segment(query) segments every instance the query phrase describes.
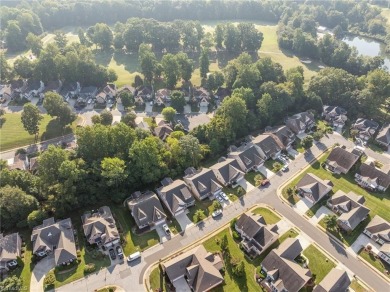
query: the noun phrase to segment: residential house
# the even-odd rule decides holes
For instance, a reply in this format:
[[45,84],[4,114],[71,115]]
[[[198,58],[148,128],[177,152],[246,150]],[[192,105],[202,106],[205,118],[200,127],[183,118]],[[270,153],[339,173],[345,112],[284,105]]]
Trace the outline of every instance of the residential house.
[[117,94],[119,95],[123,92],[127,92],[132,94],[134,97],[136,89],[130,85],[125,85],[123,86],[119,88],[118,87]]
[[347,112],[344,108],[337,106],[329,106],[325,105],[324,107],[323,105],[323,111],[322,115],[326,121],[334,127],[340,130],[344,127],[345,123],[347,120]]
[[208,106],[210,102],[210,95],[206,88],[200,87],[198,88],[193,88],[193,98],[199,103],[199,107],[208,107]]
[[377,255],[382,259],[388,263],[389,265],[390,263],[390,243],[386,243],[381,246]]
[[344,174],[348,173],[352,167],[359,160],[360,156],[360,152],[359,152],[355,150],[349,151],[341,147],[337,147],[333,148],[328,157],[325,163],[325,165],[328,170],[337,174],[343,173]]
[[361,186],[369,189],[375,191],[375,190],[382,191],[386,191],[390,184],[390,176],[388,173],[381,170],[377,168],[372,164],[362,163],[358,171],[355,175],[355,181]]
[[93,86],[89,86],[87,87],[82,87],[78,94],[80,99],[81,98],[84,101],[86,101],[91,98],[95,98],[98,90],[97,87]]
[[252,142],[259,152],[262,159],[266,160],[271,159],[269,158],[275,159],[280,155],[282,150],[284,149],[284,145],[283,144],[276,135],[268,133],[265,133],[252,138]]
[[390,143],[390,124],[385,124],[381,129],[375,139],[380,145],[387,147],[389,147]]
[[42,257],[48,254],[54,253],[55,265],[65,265],[77,260],[76,246],[75,243],[73,226],[70,218],[55,222],[54,218],[52,216],[51,218],[43,220],[43,224],[33,228],[31,239],[33,246],[33,253],[38,256]]
[[219,87],[215,93],[214,95],[215,99],[219,100],[219,102],[221,102],[227,97],[231,95],[231,90],[227,88],[221,87]]
[[11,99],[18,98],[22,96],[25,91],[27,87],[27,83],[25,80],[19,79],[17,80],[13,80],[10,82],[11,90]]
[[127,202],[130,211],[139,229],[147,228],[154,229],[158,225],[166,223],[166,219],[167,217],[164,211],[160,201],[155,193],[151,191],[148,191],[143,194],[139,195],[135,198]]
[[117,89],[115,84],[109,83],[101,89],[99,93],[96,96],[96,102],[99,104],[105,104],[111,100],[112,102],[116,96],[117,92]]
[[205,97],[202,97],[199,101],[199,107],[208,107],[210,103],[209,104],[209,99]]
[[220,272],[220,271],[224,266],[223,261],[220,256],[206,251],[203,245],[200,245],[167,261],[162,263],[162,267],[171,284],[174,286],[176,291],[187,291],[202,292],[209,291],[222,284],[224,279]]
[[165,102],[164,103],[164,99],[160,96],[157,97],[156,95],[154,104],[158,106],[163,106]]
[[157,189],[157,194],[162,202],[163,202],[166,208],[170,213],[171,215],[175,217],[180,214],[186,212],[187,208],[195,204],[195,200],[190,191],[188,187],[183,180],[178,179],[174,181],[170,178],[165,178],[161,183],[163,186]]
[[160,106],[164,105],[164,104],[168,105],[171,101],[171,91],[168,89],[165,88],[157,90],[157,91],[155,95],[155,103],[159,105]]
[[381,217],[377,215],[370,221],[370,222],[366,227],[363,232],[366,235],[372,239],[372,240],[381,245],[384,245],[385,243],[389,244],[390,242],[390,223]]
[[79,94],[81,90],[81,87],[79,82],[74,82],[70,83],[67,83],[63,85],[61,90],[59,94],[63,97],[65,101],[67,101],[71,98],[73,98]]
[[222,186],[219,182],[213,170],[205,168],[198,170],[192,167],[186,169],[185,174],[186,174],[183,178],[185,182],[189,187],[191,191],[197,199],[202,200],[208,198],[211,200],[218,194],[222,191]]
[[294,261],[301,253],[303,250],[299,240],[295,238],[287,238],[277,249],[273,249],[264,259],[261,264],[262,270],[267,274],[266,279],[269,283],[272,291],[275,292],[299,292],[308,282],[311,279],[312,275],[309,269],[304,268]]
[[349,291],[349,287],[351,283],[351,281],[346,271],[342,270],[338,268],[333,268],[313,290],[313,292],[345,292]]
[[12,160],[11,158],[8,162],[8,169],[11,170],[28,170],[30,165],[30,162],[28,157],[27,154],[23,154],[19,153],[20,154],[16,154]]
[[259,255],[264,251],[278,239],[278,234],[274,232],[272,226],[266,225],[264,218],[260,215],[254,214],[248,212],[241,215],[239,219],[236,222],[235,226],[235,230],[240,234],[242,239],[241,244],[245,251],[251,255],[255,256]]
[[17,258],[21,256],[21,250],[22,242],[21,238],[18,233],[13,233],[5,236],[0,232],[0,272],[4,271],[8,271],[13,268],[17,266]]
[[173,131],[173,130],[170,125],[171,124],[166,123],[163,121],[159,123],[157,127],[155,127],[153,132],[155,136],[159,138],[164,141]]
[[188,87],[184,86],[179,90],[183,93],[184,99],[187,101],[185,102],[189,102],[191,98],[191,89],[188,85]]
[[153,88],[149,86],[141,85],[143,86],[138,87],[135,92],[135,97],[139,97],[143,99],[143,101],[148,101],[152,100],[153,96]]
[[117,229],[116,224],[110,209],[108,206],[104,206],[95,211],[88,212],[81,216],[81,218],[83,225],[83,230],[88,242],[91,244],[96,244],[105,248],[108,248],[120,242],[120,237]]
[[46,84],[44,90],[43,89],[43,94],[44,96],[47,92],[51,92],[60,93],[61,91],[62,85],[63,85],[61,80],[53,80],[55,81],[51,81]]
[[238,163],[235,159],[223,157],[219,159],[218,163],[215,164],[210,167],[214,172],[216,177],[220,183],[224,186],[234,186],[238,184],[244,177],[244,172],[242,172]]
[[339,189],[329,200],[328,198],[327,204],[335,213],[339,215],[337,222],[340,227],[346,231],[349,232],[353,231],[359,224],[366,219],[370,211],[367,207],[364,206],[365,200],[364,196],[359,196],[352,192],[346,193]]
[[260,153],[259,152],[258,148],[251,144],[248,144],[241,148],[237,148],[231,149],[231,150],[228,155],[228,158],[232,158],[236,160],[241,169],[242,170],[246,173],[253,170],[254,171],[258,171],[259,168],[264,165],[264,161],[262,158]]
[[11,100],[13,96],[12,89],[11,85],[7,84],[9,85],[0,85],[0,103],[4,103],[9,100]]
[[356,122],[352,125],[352,129],[354,129],[358,131],[358,133],[357,137],[366,141],[374,137],[375,134],[379,127],[378,123],[372,120],[361,118],[360,118],[356,120]]
[[27,83],[27,86],[24,92],[24,97],[31,100],[34,96],[35,97],[39,96],[40,93],[42,93],[45,87],[44,83],[41,81],[29,79]]
[[275,127],[267,127],[264,134],[271,134],[277,137],[282,144],[283,145],[283,149],[288,150],[291,146],[294,141],[295,141],[296,137],[293,131],[291,131],[289,127],[285,126],[277,126]]
[[333,186],[332,182],[328,180],[323,180],[318,177],[312,173],[308,173],[297,183],[296,187],[300,195],[300,196],[304,197],[312,203],[316,203],[331,191]]
[[315,125],[315,119],[313,114],[309,112],[304,112],[293,115],[292,117],[288,117],[286,120],[286,126],[292,130],[296,135],[299,135],[304,133],[312,129]]
[[142,129],[145,130],[149,131],[150,129],[149,124],[147,122],[143,121],[142,121],[138,123],[137,122],[137,127]]

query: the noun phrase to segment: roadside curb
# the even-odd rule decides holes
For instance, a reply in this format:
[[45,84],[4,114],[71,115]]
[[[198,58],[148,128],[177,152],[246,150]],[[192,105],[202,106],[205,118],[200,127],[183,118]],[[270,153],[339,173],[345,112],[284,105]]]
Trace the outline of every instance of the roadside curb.
[[[147,282],[150,276],[151,271],[161,263],[168,260],[168,259],[173,258],[192,248],[197,246],[201,243],[216,235],[217,234],[230,226],[230,222],[228,222],[216,230],[193,242],[191,244],[184,247],[174,252],[163,258],[162,258],[157,262],[152,263],[144,272],[143,281],[146,291],[151,291],[151,290]],[[259,207],[263,207],[268,209],[277,214],[283,218],[285,217],[275,210],[270,206],[266,204],[256,204],[251,207],[247,209],[242,213],[233,218],[236,218],[244,213]],[[296,229],[300,231],[297,227]]]

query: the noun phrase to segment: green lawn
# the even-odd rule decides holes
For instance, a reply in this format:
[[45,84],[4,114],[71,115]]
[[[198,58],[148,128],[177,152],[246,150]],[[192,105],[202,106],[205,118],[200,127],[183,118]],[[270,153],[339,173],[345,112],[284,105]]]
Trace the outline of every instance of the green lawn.
[[203,201],[201,201],[195,200],[195,205],[189,208],[189,212],[187,215],[190,220],[195,223],[193,219],[195,212],[200,209],[204,211],[205,216],[208,217],[213,211],[212,205],[212,201],[211,201],[207,199]]
[[371,219],[370,214],[367,219],[362,222],[349,234],[340,232],[340,230],[328,229],[325,222],[325,218],[321,219],[318,223],[318,224],[341,241],[346,245],[349,246],[353,244],[353,243],[359,236],[367,225]]
[[176,219],[174,217],[171,222],[171,223],[168,224],[168,226],[173,234],[176,234],[181,232],[182,231],[180,225]]
[[122,228],[123,238],[126,242],[121,246],[123,246],[124,254],[127,255],[131,254],[137,251],[142,251],[146,249],[159,243],[159,236],[155,230],[140,235],[133,233],[132,227],[136,226],[134,221],[129,210],[122,206],[111,206],[112,212]]
[[[24,129],[21,120],[21,113],[7,113],[5,115],[6,121],[0,129],[0,151],[3,151],[32,144],[34,143],[34,135],[29,135]],[[39,129],[39,136],[38,141],[46,140],[61,136],[66,134],[70,134],[75,129],[77,124],[77,120],[73,123],[71,127],[68,127],[64,130],[62,130],[57,121],[48,115],[44,114]]]
[[390,192],[382,193],[369,192],[358,185],[356,183],[354,180],[354,174],[352,169],[347,175],[337,175],[327,171],[320,166],[322,162],[326,161],[326,159],[330,152],[327,152],[322,156],[306,170],[291,181],[292,182],[283,188],[282,192],[283,196],[288,200],[287,189],[290,187],[294,187],[299,181],[306,173],[312,173],[321,178],[327,180],[331,180],[334,185],[333,189],[333,193],[335,193],[339,190],[346,192],[352,191],[358,195],[363,195],[366,200],[365,206],[371,210],[370,214],[372,218],[376,215],[378,215],[385,219],[385,220],[390,221],[390,212],[388,211],[390,208]]
[[264,164],[265,167],[272,171],[274,171],[273,168],[273,164],[278,161],[276,161],[272,159],[269,159],[265,161]]
[[303,153],[305,150],[302,145],[301,142],[301,141],[298,137],[295,142],[293,143],[295,143],[294,147],[299,153]]
[[323,206],[326,206],[327,201],[327,197],[323,197],[322,199],[315,204],[308,210],[307,210],[305,214],[310,217],[310,218],[314,216],[317,211]]
[[[244,195],[246,192],[242,187],[238,186],[234,188],[228,187],[224,187],[222,190],[223,192],[227,194],[230,200],[234,202]],[[242,189],[242,193],[240,194],[238,193],[238,189],[240,188]]]
[[373,254],[368,253],[363,247],[359,252],[359,256],[360,256],[383,274],[388,277],[390,278],[390,275],[385,272],[390,270],[390,265],[378,258]]
[[264,219],[266,223],[267,224],[271,224],[269,225],[275,224],[281,220],[281,218],[276,214],[274,212],[267,208],[262,207],[258,207],[252,211],[252,213],[261,215]]
[[323,279],[331,270],[333,268],[336,266],[333,261],[332,261],[328,258],[317,248],[313,245],[311,245],[303,251],[303,255],[307,258],[309,262],[308,264],[310,271],[311,271],[316,284],[319,284]]
[[256,185],[255,181],[255,177],[258,175],[259,175],[263,178],[261,179],[265,179],[265,177],[259,172],[249,171],[251,172],[246,173],[244,177],[248,182],[254,186]]
[[354,279],[350,285],[350,289],[351,288],[356,292],[367,292],[370,291],[363,286],[356,280]]
[[163,276],[163,272],[161,267],[159,266],[155,268],[154,268],[150,274],[149,280],[150,288],[153,291],[159,291],[159,289],[161,289],[160,291],[167,291],[166,286],[165,277]]
[[225,284],[212,291],[259,291],[260,289],[254,278],[255,271],[258,270],[260,264],[265,257],[272,249],[276,248],[286,239],[290,237],[295,237],[299,234],[295,230],[291,229],[284,234],[271,246],[258,257],[252,261],[245,256],[243,251],[239,247],[230,234],[230,228],[227,228],[216,235],[204,242],[203,244],[207,251],[212,252],[220,252],[221,250],[219,243],[223,236],[227,234],[228,240],[228,246],[231,256],[238,258],[244,262],[245,266],[245,276],[238,278],[231,273],[231,267],[225,263],[225,276],[224,274]]

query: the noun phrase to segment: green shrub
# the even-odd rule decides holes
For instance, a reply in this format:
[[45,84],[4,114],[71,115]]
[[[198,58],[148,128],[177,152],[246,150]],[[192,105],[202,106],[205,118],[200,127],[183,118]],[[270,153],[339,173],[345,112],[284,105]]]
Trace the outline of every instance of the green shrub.
[[235,231],[235,225],[237,221],[237,218],[233,218],[235,219],[232,219],[230,223],[230,228],[231,226],[232,231]]
[[84,268],[84,273],[87,274],[94,272],[96,269],[96,267],[94,263],[89,263],[91,264],[87,264]]
[[237,231],[233,231],[232,233],[234,240],[239,241],[241,238]]
[[55,277],[54,274],[51,273],[47,275],[44,280],[44,285],[48,286],[53,285],[54,285],[55,281]]

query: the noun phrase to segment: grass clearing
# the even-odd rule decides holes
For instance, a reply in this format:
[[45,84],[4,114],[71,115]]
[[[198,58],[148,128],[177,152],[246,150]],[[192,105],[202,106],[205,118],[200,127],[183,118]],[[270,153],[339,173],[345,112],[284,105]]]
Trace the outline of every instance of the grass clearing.
[[259,172],[249,171],[251,172],[246,173],[244,176],[245,180],[246,180],[251,184],[254,186],[256,185],[255,178],[258,174],[259,175],[263,178],[261,179],[265,179],[264,175],[263,175]]
[[363,248],[358,252],[359,257],[360,256],[378,270],[383,274],[389,278],[390,278],[390,275],[385,272],[390,270],[390,265],[381,259],[375,257],[377,256],[372,253],[370,253]]
[[[27,131],[25,130],[21,121],[21,113],[8,113],[3,116],[7,119],[0,129],[0,151],[4,151],[15,148],[30,145],[34,143],[34,135],[29,135]],[[75,128],[77,124],[77,120],[73,123],[71,127],[68,127],[63,130],[55,119],[46,114],[42,114],[43,118],[39,127],[39,134],[38,141],[46,140],[72,133]]]
[[328,258],[317,248],[313,245],[308,246],[303,252],[303,254],[308,260],[308,264],[309,268],[313,275],[316,284],[319,284],[324,278],[336,265]]
[[281,220],[281,218],[272,211],[270,209],[262,207],[258,207],[252,211],[252,213],[262,215],[266,223],[270,225],[275,224]]
[[199,223],[194,221],[194,215],[197,210],[203,210],[206,218],[213,212],[212,203],[213,202],[207,199],[203,201],[201,201],[195,200],[195,205],[189,208],[189,212],[187,215],[190,220],[195,223]]
[[347,175],[341,175],[333,174],[327,171],[321,167],[321,163],[325,162],[329,154],[329,151],[324,154],[307,169],[290,182],[282,191],[283,196],[287,199],[292,203],[292,199],[288,197],[287,192],[288,187],[294,187],[299,181],[306,173],[312,173],[322,179],[327,180],[331,180],[334,185],[333,189],[333,193],[336,193],[339,189],[347,193],[352,191],[358,195],[363,195],[366,200],[365,206],[371,210],[370,214],[372,218],[376,215],[378,215],[385,219],[385,220],[390,221],[390,212],[388,211],[390,208],[390,191],[383,193],[369,192],[358,185],[354,180],[354,175],[352,169]]

